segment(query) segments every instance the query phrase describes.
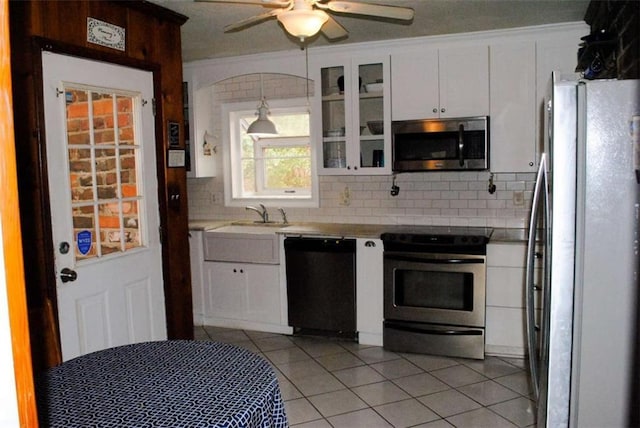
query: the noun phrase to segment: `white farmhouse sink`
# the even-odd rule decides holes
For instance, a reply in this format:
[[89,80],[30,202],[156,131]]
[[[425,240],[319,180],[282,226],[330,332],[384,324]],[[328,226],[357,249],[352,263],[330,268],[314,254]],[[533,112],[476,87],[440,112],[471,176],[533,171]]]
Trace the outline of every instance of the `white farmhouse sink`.
[[279,238],[276,232],[280,229],[270,225],[248,224],[246,225],[229,225],[206,231],[204,235],[204,246],[205,260],[216,261],[227,261],[275,264],[279,264]]
[[244,225],[239,225],[233,224],[231,225],[225,226],[207,231],[207,233],[216,233],[239,234],[273,234],[275,235],[278,230],[284,226],[279,224],[280,227],[275,227],[271,225],[264,225],[260,224],[252,225],[248,224]]

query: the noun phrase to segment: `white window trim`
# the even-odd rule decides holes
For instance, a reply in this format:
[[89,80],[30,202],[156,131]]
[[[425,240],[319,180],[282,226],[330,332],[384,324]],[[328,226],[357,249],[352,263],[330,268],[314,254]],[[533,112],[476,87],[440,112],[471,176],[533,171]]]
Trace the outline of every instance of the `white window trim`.
[[319,207],[319,191],[316,156],[316,144],[314,140],[313,123],[311,119],[311,109],[307,98],[296,98],[292,99],[267,100],[271,111],[299,111],[301,107],[309,108],[310,118],[310,132],[309,139],[311,154],[311,195],[285,196],[273,195],[275,196],[233,197],[232,185],[233,180],[241,177],[237,173],[235,179],[230,165],[238,163],[240,153],[238,148],[233,148],[230,142],[236,139],[240,130],[236,127],[230,127],[232,114],[246,114],[253,115],[256,111],[258,101],[234,103],[227,103],[222,105],[222,116],[221,120],[223,137],[224,163],[224,192],[225,206],[232,207],[241,207],[251,204],[261,203],[267,206],[287,207],[314,208]]

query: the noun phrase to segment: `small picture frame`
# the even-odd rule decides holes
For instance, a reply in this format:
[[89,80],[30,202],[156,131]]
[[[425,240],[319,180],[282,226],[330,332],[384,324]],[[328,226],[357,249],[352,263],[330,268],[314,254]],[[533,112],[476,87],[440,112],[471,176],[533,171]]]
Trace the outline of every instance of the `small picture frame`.
[[168,121],[167,131],[168,133],[167,138],[168,136],[168,141],[169,147],[180,147],[180,126],[179,122],[173,121]]
[[168,149],[167,158],[167,167],[172,168],[185,167],[186,158],[184,149]]

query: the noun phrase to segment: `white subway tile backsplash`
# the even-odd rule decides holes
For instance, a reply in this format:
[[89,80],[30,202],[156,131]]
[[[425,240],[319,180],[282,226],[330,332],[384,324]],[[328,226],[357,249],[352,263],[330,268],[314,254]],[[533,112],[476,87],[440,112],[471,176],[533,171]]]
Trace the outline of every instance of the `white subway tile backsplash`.
[[[483,173],[421,173],[398,175],[397,182],[401,192],[397,197],[390,196],[391,178],[386,176],[320,176],[320,208],[287,208],[287,214],[290,221],[303,221],[380,224],[452,225],[502,227],[526,227],[531,202],[534,174],[496,174],[494,178],[497,189],[493,195],[487,192],[487,174]],[[224,190],[221,178],[207,179],[188,179],[188,188],[190,217],[201,219],[251,218],[251,213],[240,207],[224,207]],[[525,206],[513,206],[513,192],[524,190]],[[343,196],[346,188],[349,196],[346,205]]]

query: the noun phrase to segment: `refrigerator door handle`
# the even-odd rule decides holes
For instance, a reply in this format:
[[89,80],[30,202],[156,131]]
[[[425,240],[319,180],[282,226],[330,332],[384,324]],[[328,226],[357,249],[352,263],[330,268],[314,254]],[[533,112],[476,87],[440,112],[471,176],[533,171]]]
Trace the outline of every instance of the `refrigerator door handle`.
[[[535,319],[534,292],[536,286],[534,283],[535,264],[536,254],[536,247],[537,225],[539,214],[540,204],[543,197],[545,204],[545,210],[548,210],[548,201],[546,169],[546,154],[542,154],[536,180],[532,204],[531,215],[529,224],[527,252],[526,275],[525,291],[526,313],[527,338],[529,354],[529,364],[534,396],[537,402],[539,395],[539,378],[536,351],[538,347],[537,338],[537,331]],[[545,220],[548,215],[545,211]]]
[[458,146],[459,164],[462,168],[463,167],[465,162],[464,155],[464,125],[460,123],[459,127],[458,140]]

